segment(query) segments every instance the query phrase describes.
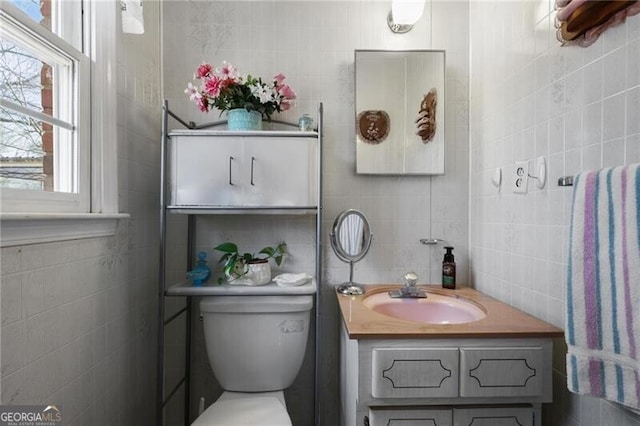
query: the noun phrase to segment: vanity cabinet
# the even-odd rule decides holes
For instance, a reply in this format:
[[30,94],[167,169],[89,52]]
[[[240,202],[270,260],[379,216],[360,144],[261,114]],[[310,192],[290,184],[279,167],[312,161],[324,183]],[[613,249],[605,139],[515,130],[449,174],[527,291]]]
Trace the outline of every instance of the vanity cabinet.
[[317,206],[318,180],[317,165],[318,141],[316,132],[272,132],[268,137],[262,132],[194,131],[182,130],[171,132],[169,143],[169,190],[171,207],[238,208],[308,208]]
[[540,426],[541,404],[552,400],[552,338],[483,338],[351,339],[343,324],[341,340],[342,413],[344,426],[410,426],[414,425],[481,426]]

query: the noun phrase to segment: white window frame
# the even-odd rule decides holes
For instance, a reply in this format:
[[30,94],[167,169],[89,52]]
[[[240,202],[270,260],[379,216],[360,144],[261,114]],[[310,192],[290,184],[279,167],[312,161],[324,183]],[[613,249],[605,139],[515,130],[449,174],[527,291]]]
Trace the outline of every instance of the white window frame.
[[[33,191],[27,195],[22,190],[17,198],[4,189],[0,192],[0,247],[111,235],[115,233],[117,220],[130,217],[118,212],[117,161],[117,111],[116,54],[117,20],[119,3],[99,0],[85,0],[84,13],[85,25],[84,50],[86,54],[84,59],[89,65],[88,79],[89,89],[85,91],[83,102],[90,106],[81,110],[90,114],[91,131],[81,136],[86,144],[84,163],[88,166],[87,173],[79,194],[49,193],[42,191]],[[16,10],[14,6],[0,1],[0,8]],[[33,23],[33,31],[40,31],[39,24]],[[6,208],[10,202],[11,208]]]

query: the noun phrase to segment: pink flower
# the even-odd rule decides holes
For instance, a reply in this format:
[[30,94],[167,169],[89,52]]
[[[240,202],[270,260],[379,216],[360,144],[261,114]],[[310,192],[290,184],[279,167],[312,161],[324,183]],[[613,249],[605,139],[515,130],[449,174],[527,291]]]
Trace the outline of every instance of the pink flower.
[[282,111],[286,111],[290,109],[292,105],[292,103],[288,100],[282,100],[280,104],[280,110]]
[[204,63],[199,66],[198,66],[194,75],[195,80],[196,79],[201,79],[205,77],[209,76],[212,71],[212,67],[210,64]]
[[275,82],[277,87],[281,86],[286,77],[281,73],[280,73],[273,77],[273,79]]
[[218,71],[217,69],[217,71],[221,78],[226,80],[228,79],[232,80],[236,80],[238,76],[238,72],[236,68],[232,65],[226,61],[223,61],[222,66]]
[[223,86],[223,80],[216,76],[213,76],[205,81],[203,89],[205,93],[209,96],[216,97],[220,95],[221,90]]
[[196,98],[200,95],[197,88],[192,83],[188,83],[188,87],[184,90],[184,93],[189,95],[191,101],[195,101]]
[[296,98],[296,94],[289,86],[285,84],[278,88],[278,92],[280,96],[283,96],[285,100],[286,99],[291,100]]
[[208,112],[208,101],[206,97],[200,96],[198,97],[197,97],[195,102],[200,111],[204,112]]

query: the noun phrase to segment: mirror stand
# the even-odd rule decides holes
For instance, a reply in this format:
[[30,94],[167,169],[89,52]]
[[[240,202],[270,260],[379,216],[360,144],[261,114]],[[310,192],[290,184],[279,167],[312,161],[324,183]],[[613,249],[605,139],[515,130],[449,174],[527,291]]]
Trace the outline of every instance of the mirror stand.
[[367,253],[371,245],[372,237],[368,221],[364,215],[358,210],[350,209],[339,214],[334,222],[333,228],[330,234],[330,239],[331,245],[337,257],[343,261],[349,263],[349,281],[342,284],[337,287],[337,291],[342,294],[351,295],[360,295],[365,293],[364,286],[353,282],[354,263],[362,259]]
[[337,291],[342,294],[349,295],[361,295],[365,293],[364,287],[360,284],[353,282],[354,261],[352,260],[348,262],[350,267],[349,280],[348,282],[343,283],[337,287]]

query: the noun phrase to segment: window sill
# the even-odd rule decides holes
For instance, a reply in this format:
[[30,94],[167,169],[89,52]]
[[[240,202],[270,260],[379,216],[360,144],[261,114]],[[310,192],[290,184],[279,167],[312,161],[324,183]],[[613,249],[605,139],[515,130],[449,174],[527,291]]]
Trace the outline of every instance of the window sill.
[[86,238],[91,238],[115,235],[116,227],[118,220],[128,219],[131,215],[123,213],[106,214],[90,213],[79,214],[37,213],[2,213],[0,217],[0,247],[5,247],[52,242]]

